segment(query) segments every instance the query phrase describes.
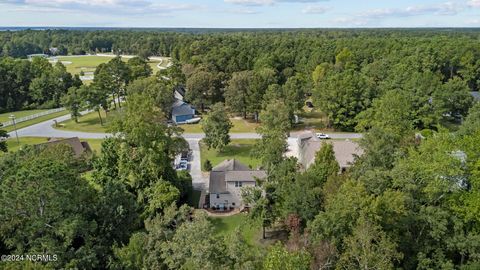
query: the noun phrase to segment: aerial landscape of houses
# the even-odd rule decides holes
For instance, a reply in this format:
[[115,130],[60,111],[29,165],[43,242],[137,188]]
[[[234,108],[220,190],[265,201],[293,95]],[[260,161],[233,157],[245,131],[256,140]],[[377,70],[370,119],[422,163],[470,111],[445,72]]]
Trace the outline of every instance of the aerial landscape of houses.
[[315,0],[145,0],[137,1],[31,0],[27,1],[0,1],[0,89],[0,269],[210,270],[214,269],[245,270],[374,270],[412,269],[480,270],[480,0],[331,1]]

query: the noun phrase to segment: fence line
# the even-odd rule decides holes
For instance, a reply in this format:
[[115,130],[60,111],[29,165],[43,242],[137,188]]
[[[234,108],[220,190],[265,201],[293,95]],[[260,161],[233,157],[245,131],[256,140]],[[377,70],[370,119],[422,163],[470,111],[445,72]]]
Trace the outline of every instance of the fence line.
[[[41,117],[47,115],[66,110],[65,108],[56,108],[58,109],[53,109],[46,111],[38,113],[15,119],[15,123],[19,123],[27,121]],[[12,126],[13,124],[13,120],[2,123],[4,128],[5,127]]]

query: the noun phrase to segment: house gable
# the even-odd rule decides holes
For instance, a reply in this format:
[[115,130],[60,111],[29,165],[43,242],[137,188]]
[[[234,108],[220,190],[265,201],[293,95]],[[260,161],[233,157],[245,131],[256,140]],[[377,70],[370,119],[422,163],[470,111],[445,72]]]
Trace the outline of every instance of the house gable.
[[256,179],[261,179],[266,177],[266,171],[252,170],[243,164],[234,159],[229,160],[225,160],[211,170],[209,182],[210,204],[211,207],[218,207],[222,208],[233,207],[240,207],[243,205],[243,201],[241,197],[241,188],[243,187],[256,185]]

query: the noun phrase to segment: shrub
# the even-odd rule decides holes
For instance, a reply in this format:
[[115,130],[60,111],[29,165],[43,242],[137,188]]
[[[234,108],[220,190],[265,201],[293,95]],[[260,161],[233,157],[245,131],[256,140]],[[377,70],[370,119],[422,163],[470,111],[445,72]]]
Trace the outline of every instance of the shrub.
[[204,171],[210,171],[212,170],[212,166],[211,162],[207,159],[208,160],[205,160],[202,166]]

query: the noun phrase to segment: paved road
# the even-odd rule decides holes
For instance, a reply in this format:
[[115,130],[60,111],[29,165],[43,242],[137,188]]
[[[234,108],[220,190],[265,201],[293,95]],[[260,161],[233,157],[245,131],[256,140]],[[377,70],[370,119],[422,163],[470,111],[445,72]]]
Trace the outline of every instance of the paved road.
[[[71,115],[65,115],[30,126],[17,130],[19,137],[58,137],[63,138],[78,137],[84,139],[103,139],[113,135],[106,133],[92,133],[73,131],[69,131],[57,129],[53,128],[54,123],[55,119],[58,123],[71,119]],[[15,137],[15,132],[11,132],[8,134],[12,137]],[[82,113],[87,113],[86,111]]]
[[[19,137],[59,137],[63,138],[74,137],[78,137],[82,139],[101,139],[112,136],[112,134],[106,133],[93,133],[74,131],[69,131],[53,128],[55,119],[59,123],[71,119],[71,115],[65,115],[20,129],[17,131]],[[328,133],[332,139],[357,139],[362,137],[362,134],[356,133]],[[262,137],[256,133],[232,133],[230,135],[232,139],[258,139]],[[184,133],[183,136],[186,139],[196,139],[198,140],[203,139],[205,135],[201,133]],[[292,132],[290,137],[295,139],[300,132]],[[12,137],[16,136],[13,131],[8,134]],[[84,114],[89,112],[86,111],[81,113]]]

